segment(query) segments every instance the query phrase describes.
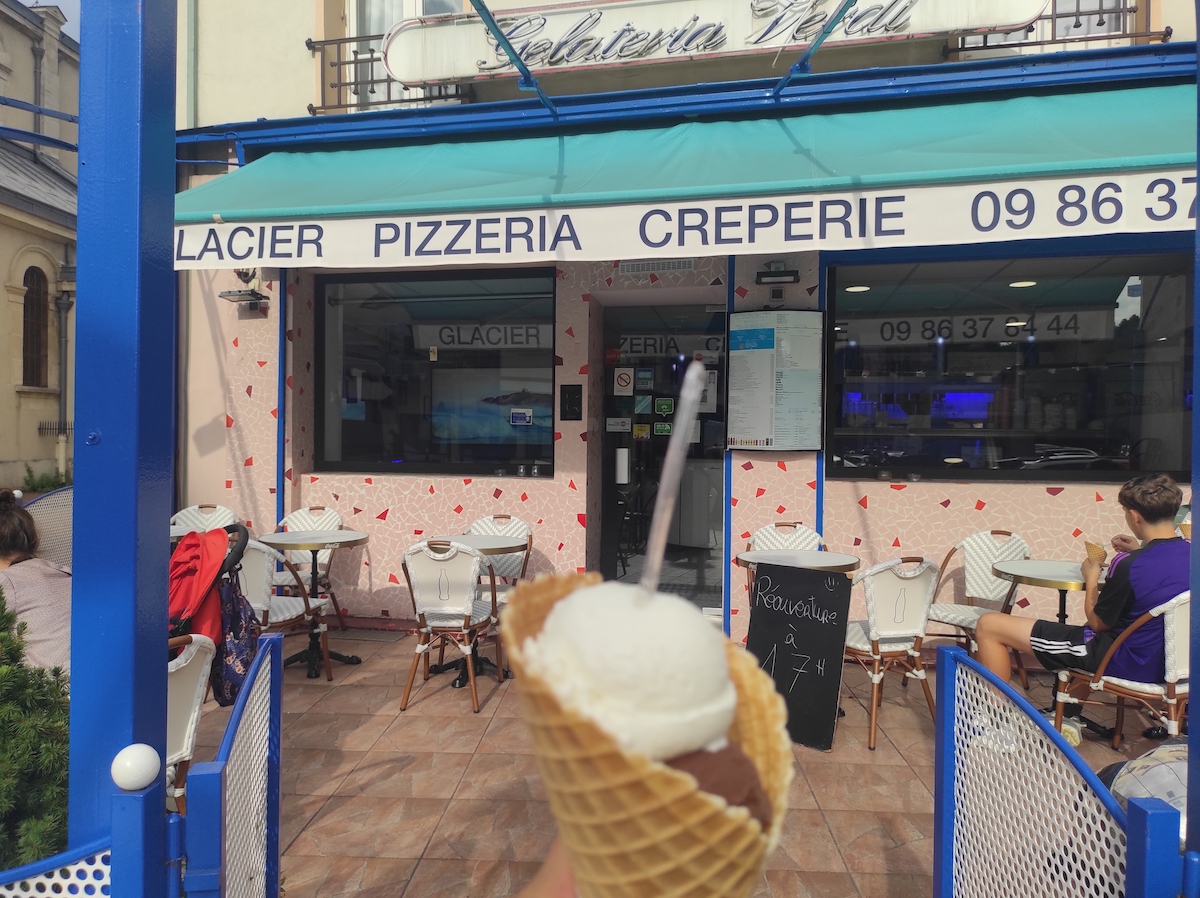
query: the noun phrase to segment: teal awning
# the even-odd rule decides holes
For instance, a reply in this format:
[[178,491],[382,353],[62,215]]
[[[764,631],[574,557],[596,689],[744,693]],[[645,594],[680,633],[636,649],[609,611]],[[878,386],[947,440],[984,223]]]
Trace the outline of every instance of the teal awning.
[[804,115],[755,120],[695,121],[659,128],[307,152],[274,152],[228,175],[177,195],[177,224],[358,217],[589,206],[962,182],[1192,166],[1196,160],[1196,86],[1184,84]]

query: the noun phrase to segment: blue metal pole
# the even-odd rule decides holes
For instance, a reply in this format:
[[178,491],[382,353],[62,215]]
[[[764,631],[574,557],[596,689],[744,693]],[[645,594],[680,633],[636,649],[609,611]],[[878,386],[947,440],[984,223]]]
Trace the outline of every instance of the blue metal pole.
[[279,346],[277,356],[277,410],[276,457],[277,461],[276,480],[276,521],[281,521],[285,515],[286,461],[287,362],[288,364],[287,339],[289,312],[288,280],[290,273],[288,269],[278,269],[278,301],[277,306]]
[[[724,453],[723,479],[724,485],[723,556],[723,630],[727,637],[731,632],[732,588],[732,475],[732,451],[727,446]],[[736,257],[731,255],[727,257],[727,270],[726,274],[727,290],[726,321],[725,331],[726,345],[726,384],[728,384],[728,348],[730,317],[735,310],[736,268]],[[729,415],[727,390],[726,399],[726,421]]]
[[955,718],[958,665],[967,654],[960,648],[943,646],[937,649],[936,707],[938,711],[935,722],[935,781],[933,891],[934,898],[951,898],[954,893],[953,875],[954,865],[953,849],[955,825]]
[[[1200,483],[1200,417],[1196,413],[1196,399],[1200,392],[1200,365],[1197,361],[1200,357],[1200,330],[1196,326],[1200,319],[1200,286],[1196,280],[1196,275],[1200,270],[1200,235],[1195,244],[1193,270],[1193,338],[1191,424],[1192,443],[1191,448],[1191,503],[1194,511]],[[1190,751],[1194,748],[1200,749],[1200,744],[1193,747],[1189,730],[1189,743],[1188,778],[1189,784],[1197,784],[1197,789],[1189,789],[1187,801],[1187,828],[1185,846],[1188,852],[1200,852],[1200,751]],[[1193,540],[1191,547],[1191,558],[1190,584],[1193,595],[1200,593],[1200,542]],[[1191,615],[1191,657],[1200,658],[1200,615]],[[1197,22],[1200,23],[1200,0],[1196,0]]]
[[[109,776],[110,762],[121,748],[140,741],[165,752],[168,522],[172,509],[175,278],[172,269],[176,0],[90,0],[82,24],[82,50],[76,371],[76,416],[69,833],[70,845],[82,845],[112,832],[114,800],[126,801]],[[164,868],[164,837],[147,839],[145,864]],[[165,874],[149,879],[145,891],[124,893],[158,897],[165,890]],[[165,813],[161,803],[147,825],[165,834]],[[161,784],[147,792],[162,795]]]

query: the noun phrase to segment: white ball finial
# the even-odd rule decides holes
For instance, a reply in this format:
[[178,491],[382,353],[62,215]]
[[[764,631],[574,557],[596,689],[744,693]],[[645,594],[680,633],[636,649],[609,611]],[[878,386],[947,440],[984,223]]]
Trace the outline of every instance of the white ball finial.
[[125,747],[117,754],[111,765],[111,776],[117,786],[126,791],[137,791],[147,788],[157,779],[161,766],[159,755],[150,745],[139,743]]

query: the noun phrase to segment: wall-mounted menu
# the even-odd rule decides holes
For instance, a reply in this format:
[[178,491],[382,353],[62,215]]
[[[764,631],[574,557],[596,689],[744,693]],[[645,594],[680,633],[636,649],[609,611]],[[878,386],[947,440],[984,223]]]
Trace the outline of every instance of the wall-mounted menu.
[[782,310],[735,313],[730,316],[729,355],[728,447],[732,449],[798,450],[818,450],[822,448],[822,408],[823,312]]

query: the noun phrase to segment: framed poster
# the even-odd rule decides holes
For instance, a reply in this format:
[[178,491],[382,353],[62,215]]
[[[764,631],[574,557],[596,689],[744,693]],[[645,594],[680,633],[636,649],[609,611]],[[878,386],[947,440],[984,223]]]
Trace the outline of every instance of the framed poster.
[[824,312],[781,310],[774,311],[733,313],[729,316],[728,419],[728,447],[733,449],[768,450],[821,450],[823,434],[823,376]]

